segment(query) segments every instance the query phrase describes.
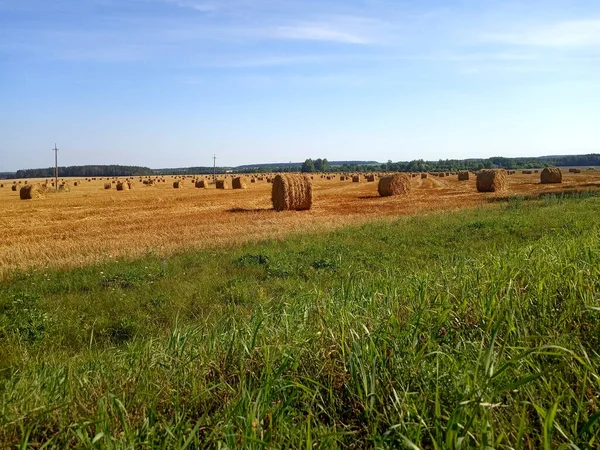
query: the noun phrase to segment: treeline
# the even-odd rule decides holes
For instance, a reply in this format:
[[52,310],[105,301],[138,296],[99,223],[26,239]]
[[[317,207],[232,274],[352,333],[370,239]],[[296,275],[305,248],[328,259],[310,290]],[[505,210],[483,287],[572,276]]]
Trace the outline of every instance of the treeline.
[[213,174],[213,170],[217,173],[224,173],[232,169],[223,167],[222,167],[188,167],[184,168],[174,168],[156,169],[151,172],[156,175],[185,175],[208,174]]
[[277,173],[290,172],[299,172],[301,169],[301,164],[297,163],[282,163],[280,164],[273,164],[254,166],[224,167],[197,167],[181,168],[157,169],[153,171],[156,175],[184,175],[207,174],[213,174],[213,171],[218,174],[225,173],[238,173],[249,174],[268,173],[273,172]]
[[331,170],[331,166],[326,158],[324,159],[319,158],[315,160],[309,159],[305,160],[301,168],[301,172],[305,173],[320,172],[326,172]]
[[[325,158],[307,159],[302,163],[277,163],[253,166],[225,167],[216,167],[216,174],[230,172],[239,173],[292,172],[370,172],[375,171],[408,172],[478,170],[486,168],[525,169],[530,169],[557,166],[562,167],[569,166],[600,167],[600,154],[588,154],[586,155],[573,155],[538,157],[519,157],[515,158],[495,157],[484,159],[450,159],[434,161],[416,160],[401,162],[374,163],[368,162],[330,162]],[[211,174],[215,171],[214,167],[196,167],[153,170],[147,167],[110,165],[88,165],[80,166],[59,167],[59,177],[104,177],[154,175],[178,175]],[[54,168],[20,170],[15,173],[1,173],[0,178],[50,178],[54,176]]]
[[[445,160],[433,161],[415,160],[407,162],[398,162],[394,163],[391,161],[381,165],[381,170],[387,171],[410,172],[439,171],[476,170],[493,168],[516,169],[529,169],[559,166],[586,166],[591,167],[600,166],[600,154],[590,154],[586,155],[574,155],[539,157],[520,157],[516,158],[496,157],[485,159]],[[363,171],[373,170],[373,167],[367,168],[362,167]]]
[[[128,176],[153,175],[154,172],[149,168],[145,167],[133,166],[107,165],[88,165],[84,166],[78,166],[58,167],[59,177],[105,177]],[[19,170],[15,173],[15,178],[50,178],[54,177],[54,167],[46,168]]]

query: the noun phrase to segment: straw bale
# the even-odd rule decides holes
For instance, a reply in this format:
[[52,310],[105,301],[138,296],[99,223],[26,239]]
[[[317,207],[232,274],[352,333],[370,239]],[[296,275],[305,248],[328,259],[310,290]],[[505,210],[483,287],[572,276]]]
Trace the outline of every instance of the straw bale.
[[287,210],[309,210],[312,205],[312,185],[310,180],[307,176],[299,174],[282,174],[277,176],[273,179],[272,194],[272,198],[273,208],[278,211]]
[[411,177],[404,173],[399,173],[390,176],[382,177],[379,181],[378,188],[378,192],[380,196],[384,197],[398,195],[404,195],[409,193],[411,188]]
[[234,177],[232,181],[232,188],[235,189],[247,189],[247,183],[245,178],[243,177]]
[[540,184],[557,184],[562,183],[562,171],[558,168],[544,168],[540,175]]
[[20,188],[19,194],[21,200],[27,200],[37,198],[43,198],[46,191],[44,187],[40,184],[35,183],[30,185],[28,184]]
[[476,181],[476,185],[478,192],[493,192],[502,191],[508,188],[508,176],[506,170],[502,169],[484,169],[477,174]]

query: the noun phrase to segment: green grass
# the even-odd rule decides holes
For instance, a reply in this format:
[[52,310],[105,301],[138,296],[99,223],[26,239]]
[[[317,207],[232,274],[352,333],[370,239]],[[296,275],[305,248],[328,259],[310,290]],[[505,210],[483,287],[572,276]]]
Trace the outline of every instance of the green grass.
[[437,448],[514,448],[519,449],[598,448],[600,440],[600,198],[591,196],[576,198],[552,197],[534,201],[516,200],[497,207],[390,221],[347,228],[332,233],[307,235],[213,251],[186,253],[165,260],[151,255],[137,261],[119,261],[73,270],[18,273],[0,284],[0,443],[17,447],[152,448]]

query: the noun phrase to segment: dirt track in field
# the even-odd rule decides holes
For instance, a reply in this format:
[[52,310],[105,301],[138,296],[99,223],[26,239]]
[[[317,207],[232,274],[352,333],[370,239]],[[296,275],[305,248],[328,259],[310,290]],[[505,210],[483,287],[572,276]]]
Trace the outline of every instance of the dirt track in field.
[[[274,212],[271,208],[270,193],[271,185],[265,181],[249,182],[247,190],[216,190],[213,185],[206,189],[196,189],[189,180],[182,189],[173,189],[172,177],[165,177],[168,182],[146,187],[135,178],[135,189],[126,191],[104,190],[105,180],[87,182],[81,179],[71,179],[71,193],[48,193],[44,199],[19,200],[19,193],[11,190],[12,180],[3,180],[4,188],[0,188],[0,277],[13,270],[33,267],[80,266],[111,258],[140,256],[152,252],[165,256],[182,250],[227,246],[251,240],[282,237],[291,233],[331,230],[345,225],[404,215],[416,215],[492,204],[491,199],[505,195],[524,196],[556,191],[579,189],[600,189],[600,171],[583,171],[580,175],[563,172],[563,183],[556,185],[539,185],[539,174],[510,176],[510,189],[502,194],[481,194],[476,191],[474,177],[469,181],[458,181],[456,176],[444,177],[412,178],[412,192],[406,197],[380,198],[377,193],[377,182],[328,180],[315,176],[313,182],[313,209],[302,212]],[[79,181],[79,186],[73,188],[73,181]]]

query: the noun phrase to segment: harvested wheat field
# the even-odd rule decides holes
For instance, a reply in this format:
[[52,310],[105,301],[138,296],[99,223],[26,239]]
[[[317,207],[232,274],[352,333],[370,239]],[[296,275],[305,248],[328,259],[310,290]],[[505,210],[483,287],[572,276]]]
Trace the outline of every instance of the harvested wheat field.
[[[179,189],[173,189],[174,178],[166,177],[168,182],[151,185],[139,185],[139,189],[120,191],[104,188],[105,181],[74,179],[69,180],[73,187],[70,192],[55,193],[51,188],[44,198],[19,201],[19,192],[11,191],[12,180],[5,180],[5,188],[0,189],[0,209],[2,213],[2,233],[0,237],[0,277],[15,269],[54,266],[79,266],[110,258],[133,257],[151,252],[166,256],[185,249],[225,246],[245,241],[282,237],[291,233],[329,230],[343,226],[394,216],[426,214],[434,211],[470,208],[482,205],[494,206],[493,199],[509,196],[524,196],[581,189],[600,189],[600,171],[585,171],[581,173],[564,173],[562,185],[541,185],[538,173],[509,175],[509,190],[501,193],[478,193],[473,179],[459,182],[455,177],[412,177],[410,194],[403,196],[379,197],[376,183],[346,183],[336,177],[329,180],[315,176],[312,180],[313,190],[312,208],[308,211],[291,211],[277,212],[272,209],[271,196],[272,183],[258,180],[242,190],[217,190],[212,183],[205,189],[196,189],[193,182],[184,183]],[[31,185],[44,180],[28,180]]]

